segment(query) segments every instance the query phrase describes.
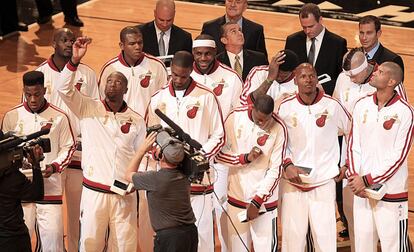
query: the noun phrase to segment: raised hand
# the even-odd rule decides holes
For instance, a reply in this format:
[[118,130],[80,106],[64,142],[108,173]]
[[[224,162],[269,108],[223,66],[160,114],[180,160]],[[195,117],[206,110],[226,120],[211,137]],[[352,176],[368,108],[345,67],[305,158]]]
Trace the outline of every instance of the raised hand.
[[77,64],[79,64],[81,59],[83,58],[86,53],[88,45],[92,42],[92,39],[88,37],[84,36],[82,37],[78,37],[74,43],[72,47],[72,57],[71,59],[72,63]]
[[285,62],[284,59],[286,56],[286,54],[282,51],[280,51],[272,58],[269,64],[268,73],[268,77],[266,78],[270,81],[272,81],[276,80],[279,70],[279,66]]

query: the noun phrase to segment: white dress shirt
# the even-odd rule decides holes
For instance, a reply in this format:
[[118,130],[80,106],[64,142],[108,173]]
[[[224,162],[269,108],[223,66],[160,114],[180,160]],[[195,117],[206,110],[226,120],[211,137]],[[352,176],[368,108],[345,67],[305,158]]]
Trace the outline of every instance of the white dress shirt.
[[[171,35],[171,28],[164,32],[164,38],[163,36],[165,48],[165,55],[168,55],[169,46],[169,42]],[[155,31],[156,29],[157,42],[157,44],[160,38],[162,32],[157,26],[154,20]]]
[[[315,65],[321,46],[322,42],[325,32],[325,27],[323,27],[322,32],[321,30],[320,34],[315,37],[315,53],[313,65]],[[307,37],[306,41],[306,45],[307,55],[309,55],[309,53],[311,46],[312,42],[311,38]]]
[[[234,71],[235,67],[235,66],[236,58],[235,60],[236,54],[234,54],[228,51],[226,51],[230,62],[230,65]],[[243,50],[242,50],[237,54],[239,57],[239,61],[242,68],[242,70],[244,65],[243,62]]]

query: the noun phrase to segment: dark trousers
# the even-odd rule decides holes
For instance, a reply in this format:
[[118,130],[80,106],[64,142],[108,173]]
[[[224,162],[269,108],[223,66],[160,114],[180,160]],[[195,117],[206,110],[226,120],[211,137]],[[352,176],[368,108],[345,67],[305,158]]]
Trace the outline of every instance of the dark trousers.
[[[77,0],[60,0],[61,7],[65,17],[71,18],[76,17],[78,16],[76,7],[77,5]],[[52,15],[53,11],[53,7],[51,1],[52,0],[35,0],[36,4],[39,14],[40,17],[43,17]]]
[[29,234],[28,234],[23,235],[10,237],[0,237],[0,249],[1,251],[14,252],[31,252],[31,242]]
[[0,36],[17,30],[17,26],[19,21],[18,19],[17,10],[17,5],[16,0],[4,0],[1,2],[0,13]]
[[198,234],[196,226],[193,224],[189,225],[183,226],[161,230],[156,232],[156,235],[154,239],[154,252],[197,252],[198,242]]

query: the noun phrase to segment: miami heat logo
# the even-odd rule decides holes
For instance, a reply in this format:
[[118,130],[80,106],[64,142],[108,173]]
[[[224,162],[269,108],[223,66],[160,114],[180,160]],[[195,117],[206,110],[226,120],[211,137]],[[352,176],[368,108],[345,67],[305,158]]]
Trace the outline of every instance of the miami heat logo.
[[212,85],[216,87],[213,88],[213,91],[216,96],[220,96],[221,95],[226,84],[224,80],[225,79],[221,79],[221,81],[217,83],[215,83]]
[[45,121],[40,123],[41,127],[41,130],[44,130],[49,129],[50,130],[53,124],[53,119],[51,118],[50,117],[49,121]]
[[326,122],[326,120],[328,116],[329,115],[327,110],[326,109],[323,113],[319,114],[319,118],[316,121],[316,125],[319,127],[324,127]]
[[82,80],[82,76],[77,82],[75,85],[75,87],[79,92],[81,89],[81,88],[84,83],[83,78]]
[[257,139],[257,144],[261,146],[264,146],[270,135],[266,133],[259,133],[260,136]]
[[140,84],[143,88],[147,88],[149,86],[152,75],[151,71],[148,71],[146,74],[142,75],[139,76],[141,80],[140,83]]
[[384,117],[385,120],[383,124],[383,128],[386,130],[390,130],[393,126],[395,122],[399,122],[398,119],[398,115],[396,114],[392,116],[388,116]]
[[200,109],[200,104],[198,100],[196,103],[197,104],[191,105],[187,105],[187,117],[191,119],[195,118],[199,109]]
[[121,127],[121,132],[125,134],[129,133],[132,122],[132,120],[130,117],[127,121],[121,122],[122,126]]

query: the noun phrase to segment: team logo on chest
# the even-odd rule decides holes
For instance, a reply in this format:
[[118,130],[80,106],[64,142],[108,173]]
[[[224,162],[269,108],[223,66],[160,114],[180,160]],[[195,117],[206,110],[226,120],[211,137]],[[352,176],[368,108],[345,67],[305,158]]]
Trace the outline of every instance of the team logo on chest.
[[222,94],[224,86],[225,87],[227,87],[227,84],[226,84],[224,79],[220,79],[222,80],[216,83],[213,83],[213,91],[216,96],[220,96]]
[[259,137],[257,139],[257,144],[261,146],[264,146],[270,135],[268,133],[264,132],[259,132],[258,135]]
[[81,76],[75,85],[75,88],[79,91],[80,91],[83,84],[85,83],[83,79],[82,78]]
[[131,118],[129,118],[129,119],[125,121],[121,121],[121,132],[125,134],[129,133],[131,125],[133,122]]
[[190,104],[186,106],[187,110],[187,117],[191,119],[195,118],[199,109],[201,108],[199,101],[198,101],[194,104]]
[[393,126],[395,122],[399,122],[398,116],[399,115],[395,114],[392,116],[385,116],[384,119],[383,128],[386,130],[390,130]]
[[316,124],[319,127],[324,127],[326,122],[327,117],[328,119],[329,114],[327,110],[325,109],[326,110],[322,113],[317,114],[316,117],[317,117]]
[[50,118],[49,121],[44,121],[40,122],[41,130],[45,130],[48,129],[50,130],[53,124],[53,118]]
[[143,88],[147,88],[149,86],[151,78],[152,78],[152,74],[150,70],[147,70],[149,71],[145,74],[140,75],[139,77],[141,80],[140,79],[140,84]]

